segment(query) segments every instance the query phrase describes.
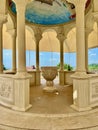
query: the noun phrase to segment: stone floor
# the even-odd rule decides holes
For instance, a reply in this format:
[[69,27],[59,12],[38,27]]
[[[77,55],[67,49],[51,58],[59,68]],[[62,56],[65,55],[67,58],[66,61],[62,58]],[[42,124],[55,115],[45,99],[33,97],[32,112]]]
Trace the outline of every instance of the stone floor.
[[30,109],[26,112],[20,112],[9,109],[2,106],[0,106],[0,130],[83,130],[81,129],[88,130],[98,130],[98,108],[95,108],[89,111],[83,112],[78,112],[72,109],[70,106],[72,103],[72,85],[59,86],[58,84],[58,80],[56,78],[55,83],[56,88],[57,86],[58,91],[53,93],[47,93],[43,91],[43,87],[45,87],[45,82],[42,78],[42,85],[38,87],[31,86],[31,94],[30,98],[31,100],[32,108]]
[[30,96],[32,107],[28,112],[43,114],[43,113],[46,114],[44,113],[55,114],[62,114],[75,112],[70,106],[72,103],[72,85],[70,86],[71,85],[59,86],[56,79],[54,84],[57,89],[57,91],[52,93],[50,92],[51,93],[47,92],[44,92],[43,89],[44,88],[46,83],[45,82],[42,78],[42,84],[41,86],[35,87],[31,86],[30,90],[31,94],[30,95],[32,96]]

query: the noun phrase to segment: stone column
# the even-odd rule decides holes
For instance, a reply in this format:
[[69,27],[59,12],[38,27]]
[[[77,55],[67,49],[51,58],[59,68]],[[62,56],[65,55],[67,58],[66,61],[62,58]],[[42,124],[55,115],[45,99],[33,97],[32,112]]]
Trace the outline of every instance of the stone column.
[[60,39],[60,70],[64,70],[64,39]]
[[66,0],[70,2],[71,2],[75,5],[76,13],[76,46],[77,62],[76,73],[72,75],[73,81],[73,103],[72,108],[73,108],[78,111],[84,111],[89,110],[91,109],[89,99],[90,101],[90,97],[89,94],[90,96],[89,85],[89,77],[86,73],[86,60],[85,43],[85,15],[84,17],[85,13],[85,5],[87,0]]
[[76,2],[75,6],[76,8],[76,44],[77,48],[76,46],[77,51],[76,49],[77,57],[77,64],[76,71],[79,72],[86,72],[85,63],[85,24],[84,26],[85,20],[84,22],[85,18],[84,20],[85,15],[84,17],[85,5],[85,1],[87,0],[81,0],[84,2],[79,2],[79,0],[75,0]]
[[21,5],[15,7],[17,7],[17,39],[18,53],[18,66],[17,71],[20,72],[26,72],[26,51],[25,36],[25,6],[23,5],[19,6]]
[[41,76],[40,75],[39,62],[39,43],[42,37],[41,34],[35,34],[36,48],[36,86],[39,86],[40,84],[40,80]]
[[86,72],[90,71],[88,69],[88,41],[89,35],[91,31],[90,30],[86,28],[85,33],[85,64]]
[[17,0],[16,4],[17,14],[17,36],[18,52],[18,64],[17,73],[14,78],[15,78],[14,85],[15,94],[13,95],[15,95],[14,99],[15,101],[13,109],[20,111],[25,111],[31,107],[29,98],[30,98],[29,94],[31,93],[29,92],[30,86],[30,76],[26,71],[26,54],[25,50],[26,52],[25,37],[25,9],[26,3],[25,5],[26,1],[25,0],[23,1],[22,2]]
[[3,30],[3,25],[7,20],[5,15],[3,16],[4,15],[0,15],[0,73],[3,73],[3,38],[2,34]]
[[98,19],[97,21],[97,44],[98,42]]
[[40,40],[36,39],[36,70],[39,70],[39,44]]
[[0,21],[0,73],[3,73],[3,44],[2,33],[3,23],[4,22]]
[[8,30],[9,34],[11,35],[12,41],[12,72],[16,72],[16,29],[11,29],[13,30]]
[[39,62],[39,43],[42,37],[41,38],[41,34],[37,34],[35,35],[36,41],[36,86],[39,86],[40,84],[40,80],[41,76],[40,75]]
[[64,85],[65,78],[64,77],[64,40],[65,40],[64,36],[58,36],[58,38],[60,42],[60,66],[59,75],[59,79],[60,85]]

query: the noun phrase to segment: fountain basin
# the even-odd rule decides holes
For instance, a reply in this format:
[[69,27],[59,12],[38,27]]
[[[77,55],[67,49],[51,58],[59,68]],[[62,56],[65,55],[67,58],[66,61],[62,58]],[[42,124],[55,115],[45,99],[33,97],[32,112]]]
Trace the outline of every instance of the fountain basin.
[[51,66],[43,66],[45,67],[41,67],[42,75],[46,81],[46,87],[43,89],[48,92],[53,92],[57,90],[54,86],[53,80],[56,78],[57,74],[57,67]]

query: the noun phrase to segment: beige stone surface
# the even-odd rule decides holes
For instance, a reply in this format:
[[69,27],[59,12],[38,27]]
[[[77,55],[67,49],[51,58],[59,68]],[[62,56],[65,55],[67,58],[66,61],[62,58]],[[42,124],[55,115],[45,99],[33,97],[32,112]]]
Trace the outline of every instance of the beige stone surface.
[[[56,34],[53,30],[49,30],[51,31],[46,32],[40,42],[40,51],[47,51],[54,52],[52,51],[56,52],[59,52],[60,50],[59,40],[56,38]],[[66,38],[65,36],[66,42],[65,44],[64,42],[64,51],[67,52],[72,52],[76,51],[76,28],[72,28],[74,29],[69,30],[69,32],[67,36],[67,40]],[[94,26],[94,30],[90,33],[88,41],[89,45],[88,43],[89,48],[97,47],[98,46],[97,41],[97,26],[95,22]],[[27,50],[35,50],[35,47],[34,36],[30,31],[26,29],[26,46]],[[12,45],[11,38],[8,32],[6,32],[6,26],[4,26],[3,37],[4,43],[4,47],[5,49],[9,48],[8,49],[12,48]],[[9,44],[7,44],[8,42],[6,41],[9,41]],[[47,42],[47,47],[46,45]],[[6,40],[5,38],[6,36]]]
[[45,85],[45,80],[42,79],[42,85],[39,87],[31,87],[31,92],[30,101],[33,107],[26,112],[19,112],[0,106],[0,130],[37,130],[35,129],[42,130],[68,130],[72,129],[77,130],[77,129],[82,130],[80,129],[89,130],[97,130],[98,128],[98,109],[97,107],[92,109],[92,110],[84,112],[78,112],[72,109],[70,106],[72,103],[72,86],[63,86],[63,87],[58,85],[57,80],[56,80],[55,84],[56,88],[57,86],[58,92],[50,94],[48,93],[44,93],[42,89]]

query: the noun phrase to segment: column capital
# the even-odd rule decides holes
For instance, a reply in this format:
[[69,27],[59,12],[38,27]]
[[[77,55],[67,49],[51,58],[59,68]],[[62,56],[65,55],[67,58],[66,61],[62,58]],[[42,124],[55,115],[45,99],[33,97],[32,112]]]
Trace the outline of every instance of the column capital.
[[9,30],[6,31],[13,37],[16,36],[16,29],[11,29]]
[[[18,3],[18,5],[22,5],[28,3],[28,0],[17,0],[13,0],[17,6]],[[29,0],[30,1],[32,0]]]
[[17,13],[18,13],[21,14],[19,13],[25,14],[25,9],[26,5],[22,4],[22,5],[17,4],[16,7]]
[[87,1],[88,0],[66,0],[71,3],[72,3],[76,6],[78,6],[85,5]]
[[85,32],[87,36],[88,35],[93,31],[93,29],[85,28]]
[[94,12],[93,15],[95,22],[97,22],[98,24],[98,12]]
[[41,33],[36,33],[35,35],[34,33],[36,43],[40,43],[39,42],[42,38],[42,37]]
[[58,40],[59,38],[60,43],[63,43],[66,38],[65,36],[61,35],[57,35]]
[[1,25],[7,22],[7,15],[1,14],[0,15],[0,25]]

